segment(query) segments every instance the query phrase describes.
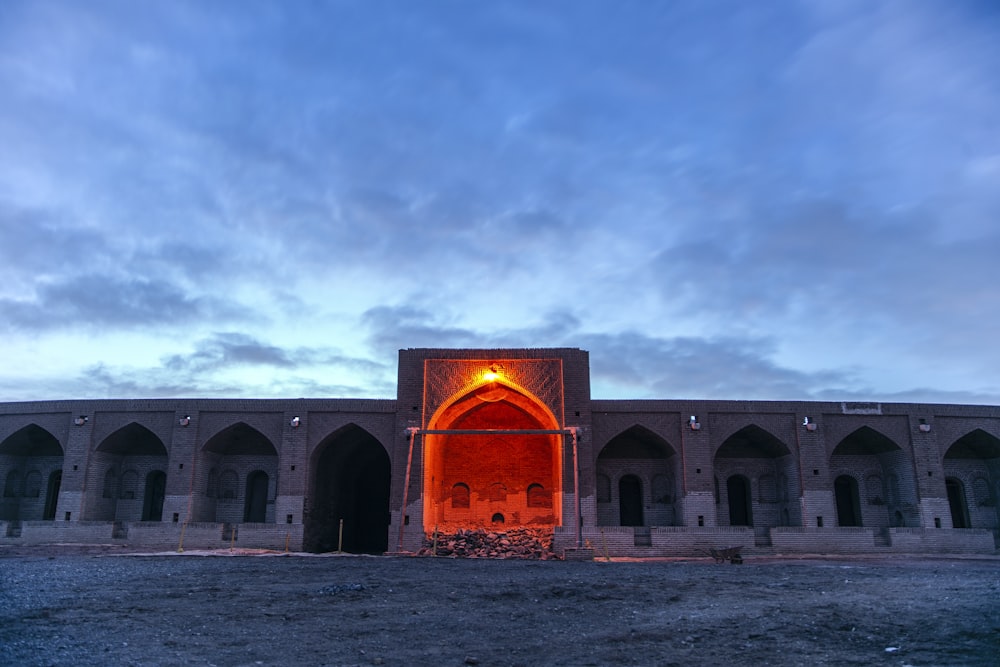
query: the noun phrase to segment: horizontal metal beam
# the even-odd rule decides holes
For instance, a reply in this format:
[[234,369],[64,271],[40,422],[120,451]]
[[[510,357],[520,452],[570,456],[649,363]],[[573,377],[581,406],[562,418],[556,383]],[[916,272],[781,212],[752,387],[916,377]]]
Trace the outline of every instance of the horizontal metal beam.
[[572,435],[574,429],[419,429],[407,429],[413,433],[419,435],[528,435]]

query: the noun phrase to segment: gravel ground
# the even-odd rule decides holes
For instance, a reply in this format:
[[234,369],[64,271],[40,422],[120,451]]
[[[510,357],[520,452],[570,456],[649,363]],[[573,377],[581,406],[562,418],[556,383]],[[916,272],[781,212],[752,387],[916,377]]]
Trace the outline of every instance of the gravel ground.
[[0,550],[0,663],[7,665],[873,665],[1000,665],[1000,559],[748,559],[744,565],[716,564],[709,560],[555,562],[386,557],[290,555],[123,555],[88,549],[4,550]]

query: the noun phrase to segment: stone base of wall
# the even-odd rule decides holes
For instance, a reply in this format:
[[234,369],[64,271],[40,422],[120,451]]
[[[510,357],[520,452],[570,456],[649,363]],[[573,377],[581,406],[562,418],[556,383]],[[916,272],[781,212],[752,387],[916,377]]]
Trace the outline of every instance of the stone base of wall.
[[940,529],[906,528],[889,528],[889,537],[894,550],[916,553],[950,553],[991,554],[997,552],[994,531],[982,529]]
[[[608,526],[604,527],[584,527],[582,533],[584,548],[593,549],[595,558],[614,557],[668,557],[707,556],[710,549],[723,549],[742,546],[747,554],[753,552],[755,542],[754,529],[746,527],[664,527],[640,529],[637,536],[635,528],[627,527]],[[552,548],[558,554],[576,547],[576,534],[571,528],[556,527]]]
[[303,536],[303,524],[274,524],[248,523],[228,524],[207,522],[195,523],[84,521],[77,522],[43,521],[20,521],[20,530],[16,531],[16,524],[0,521],[0,546],[5,544],[28,545],[65,544],[109,545],[141,549],[174,550],[222,549],[228,547],[279,550],[301,551]]
[[884,539],[882,544],[876,545],[876,529],[859,527],[812,528],[793,527],[777,527],[770,530],[772,545],[775,553],[843,554],[858,553],[869,553],[889,550],[889,545]]
[[[771,547],[755,546],[755,529],[747,527],[672,527],[650,528],[610,527],[585,527],[582,532],[583,548],[592,550],[597,560],[607,557],[690,557],[707,556],[710,549],[741,547],[744,554],[756,555],[805,554],[904,554],[995,554],[997,550],[993,531],[976,529],[870,528],[823,528],[777,527],[769,529]],[[552,548],[559,555],[576,548],[576,533],[570,527],[556,527]]]

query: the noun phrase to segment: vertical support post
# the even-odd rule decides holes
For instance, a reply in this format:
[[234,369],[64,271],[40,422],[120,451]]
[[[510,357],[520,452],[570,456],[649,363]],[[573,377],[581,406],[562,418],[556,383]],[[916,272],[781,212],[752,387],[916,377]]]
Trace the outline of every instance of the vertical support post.
[[576,547],[581,549],[583,545],[582,536],[581,513],[581,504],[579,484],[578,438],[576,427],[569,428],[572,439],[573,461],[574,489],[574,505],[576,540]]
[[343,532],[344,524],[344,520],[342,517],[339,521],[338,540],[338,547],[337,552],[342,554]]
[[404,533],[406,518],[406,510],[408,502],[408,495],[410,483],[413,453],[418,429],[414,427],[406,428],[409,441],[409,448],[404,483],[402,503],[399,521],[399,533],[397,551],[401,553],[403,549]]

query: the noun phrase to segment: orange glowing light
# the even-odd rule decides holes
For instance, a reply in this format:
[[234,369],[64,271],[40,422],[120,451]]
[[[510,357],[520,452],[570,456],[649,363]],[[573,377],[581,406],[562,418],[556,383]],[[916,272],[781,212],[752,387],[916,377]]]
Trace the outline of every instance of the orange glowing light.
[[494,362],[483,374],[483,380],[487,382],[495,382],[500,378],[503,370],[503,365]]

